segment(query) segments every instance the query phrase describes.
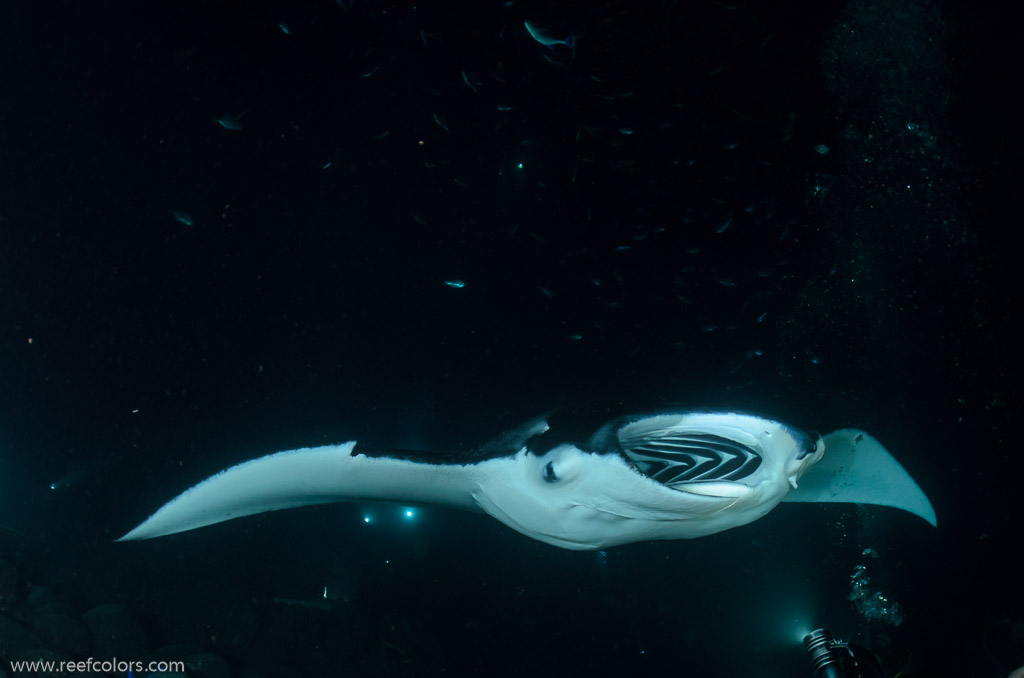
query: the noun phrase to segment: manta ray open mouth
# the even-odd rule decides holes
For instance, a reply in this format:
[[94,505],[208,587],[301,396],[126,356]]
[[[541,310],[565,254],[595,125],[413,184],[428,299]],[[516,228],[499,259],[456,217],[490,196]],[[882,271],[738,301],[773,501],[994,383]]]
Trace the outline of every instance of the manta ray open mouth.
[[761,454],[748,446],[733,440],[712,434],[690,433],[666,431],[655,435],[646,436],[634,446],[623,449],[624,454],[639,472],[670,487],[687,483],[706,481],[735,481],[748,477],[758,469],[762,462]]

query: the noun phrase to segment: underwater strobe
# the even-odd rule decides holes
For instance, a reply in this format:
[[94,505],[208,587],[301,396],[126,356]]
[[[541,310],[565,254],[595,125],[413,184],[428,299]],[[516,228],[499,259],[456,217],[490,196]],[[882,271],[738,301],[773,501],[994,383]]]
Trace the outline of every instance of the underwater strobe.
[[818,628],[807,634],[803,639],[804,645],[813,664],[817,675],[823,678],[881,678],[883,675],[878,664],[867,650],[857,645],[834,639],[831,631],[826,628]]
[[844,652],[848,652],[846,645],[840,641],[835,641],[830,630],[823,627],[810,632],[803,638],[803,642],[817,674],[823,678],[842,678],[840,663]]

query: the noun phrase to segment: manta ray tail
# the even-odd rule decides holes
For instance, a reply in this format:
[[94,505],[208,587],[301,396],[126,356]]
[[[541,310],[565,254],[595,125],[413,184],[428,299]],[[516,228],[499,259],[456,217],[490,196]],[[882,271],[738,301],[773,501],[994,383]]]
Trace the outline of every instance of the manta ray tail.
[[935,512],[925,494],[907,472],[878,441],[863,431],[855,429],[841,429],[825,435],[825,453],[824,458],[801,477],[798,488],[790,492],[783,501],[788,502],[830,502],[872,504],[902,509],[922,518],[933,526],[937,525]]

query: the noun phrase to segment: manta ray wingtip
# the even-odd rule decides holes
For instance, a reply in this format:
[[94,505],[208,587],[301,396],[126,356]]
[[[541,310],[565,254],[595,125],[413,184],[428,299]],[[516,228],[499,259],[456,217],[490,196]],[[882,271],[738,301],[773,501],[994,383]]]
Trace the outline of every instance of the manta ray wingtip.
[[873,437],[860,429],[841,429],[825,435],[825,454],[823,459],[801,478],[799,487],[791,492],[783,501],[792,502],[820,502],[853,503],[885,506],[910,512],[937,528],[937,520],[933,507],[924,492],[896,459]]

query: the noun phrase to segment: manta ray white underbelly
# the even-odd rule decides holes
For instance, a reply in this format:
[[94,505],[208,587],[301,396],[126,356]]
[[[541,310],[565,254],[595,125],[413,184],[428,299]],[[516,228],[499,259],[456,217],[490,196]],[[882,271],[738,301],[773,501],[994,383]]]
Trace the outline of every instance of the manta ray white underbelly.
[[491,457],[466,463],[430,463],[412,460],[401,453],[360,452],[355,442],[276,453],[234,466],[202,482],[173,499],[120,540],[144,539],[177,533],[260,512],[338,501],[373,500],[442,505],[487,513],[521,533],[547,543],[568,549],[596,549],[643,540],[697,538],[759,519],[782,501],[868,503],[908,510],[935,525],[935,515],[924,493],[886,450],[865,432],[849,428],[818,437],[770,419],[739,413],[671,412],[620,418],[607,423],[587,440],[546,445],[547,420],[535,420],[486,448]]

